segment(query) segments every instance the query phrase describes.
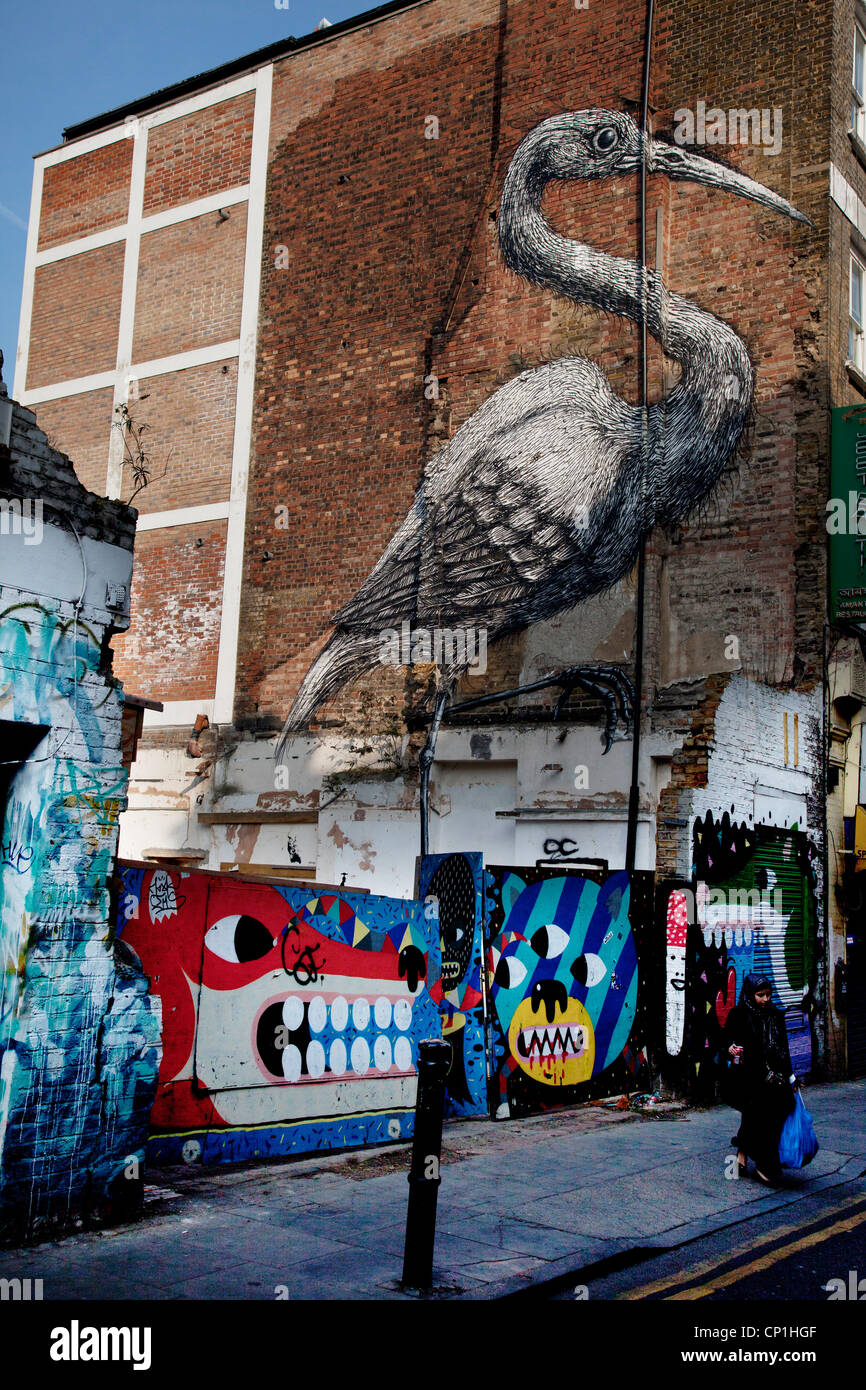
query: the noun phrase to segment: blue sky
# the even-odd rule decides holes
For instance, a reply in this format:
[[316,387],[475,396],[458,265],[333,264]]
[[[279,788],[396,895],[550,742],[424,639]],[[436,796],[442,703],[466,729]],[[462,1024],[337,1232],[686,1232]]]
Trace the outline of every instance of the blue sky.
[[60,0],[43,0],[29,4],[20,1],[2,6],[0,29],[4,51],[0,87],[0,346],[5,356],[4,379],[12,391],[27,227],[31,192],[33,155],[62,143],[63,128],[289,36],[309,34],[324,16],[334,23],[374,8],[382,0],[289,0],[289,8],[277,8],[274,0],[85,0],[84,4]]

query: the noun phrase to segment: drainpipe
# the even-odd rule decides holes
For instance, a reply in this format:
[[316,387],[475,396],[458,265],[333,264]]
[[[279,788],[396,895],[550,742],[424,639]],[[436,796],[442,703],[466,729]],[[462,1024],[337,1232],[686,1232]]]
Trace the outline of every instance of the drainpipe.
[[[646,300],[646,197],[648,116],[654,9],[654,0],[648,0],[647,11],[641,117],[642,151],[640,186],[640,253],[639,257],[642,304],[640,363],[640,405],[642,412],[642,452],[643,458],[642,487],[646,487],[648,377],[648,346]],[[634,871],[640,784],[639,780],[643,675],[644,621],[646,557],[646,533],[641,539],[638,557],[635,632],[635,705],[632,753],[631,781],[629,795],[625,867],[628,872]]]

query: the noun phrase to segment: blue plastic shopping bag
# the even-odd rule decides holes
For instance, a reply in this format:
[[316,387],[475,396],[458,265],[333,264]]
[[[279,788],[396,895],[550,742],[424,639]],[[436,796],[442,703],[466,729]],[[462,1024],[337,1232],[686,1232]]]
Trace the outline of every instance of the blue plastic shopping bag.
[[779,1149],[779,1159],[782,1166],[794,1168],[800,1168],[809,1163],[818,1151],[819,1147],[811,1116],[805,1106],[798,1089],[795,1096],[795,1107],[786,1119],[781,1133]]

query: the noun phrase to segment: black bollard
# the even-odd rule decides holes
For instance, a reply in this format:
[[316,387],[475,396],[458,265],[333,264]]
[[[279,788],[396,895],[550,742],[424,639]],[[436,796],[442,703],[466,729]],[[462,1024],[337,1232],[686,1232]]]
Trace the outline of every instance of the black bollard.
[[407,1216],[402,1284],[414,1288],[429,1289],[432,1285],[432,1276],[437,1200],[440,1181],[441,1142],[444,1107],[445,1083],[451,1062],[451,1045],[439,1040],[424,1040],[419,1047],[418,1082],[411,1167],[408,1177],[410,1188]]

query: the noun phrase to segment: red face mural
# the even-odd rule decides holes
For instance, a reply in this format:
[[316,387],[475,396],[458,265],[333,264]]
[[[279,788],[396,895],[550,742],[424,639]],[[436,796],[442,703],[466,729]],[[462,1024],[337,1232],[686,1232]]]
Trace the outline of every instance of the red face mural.
[[123,868],[126,892],[121,905],[122,937],[138,954],[162,1003],[164,1052],[153,1125],[165,1128],[261,1124],[403,1104],[414,1086],[416,1038],[435,1032],[436,1005],[441,993],[438,980],[428,981],[429,954],[421,905],[360,895],[312,894],[309,890],[223,881],[203,874],[177,875],[158,870]]

